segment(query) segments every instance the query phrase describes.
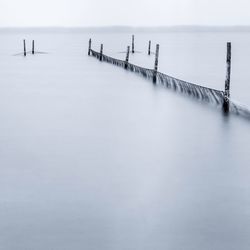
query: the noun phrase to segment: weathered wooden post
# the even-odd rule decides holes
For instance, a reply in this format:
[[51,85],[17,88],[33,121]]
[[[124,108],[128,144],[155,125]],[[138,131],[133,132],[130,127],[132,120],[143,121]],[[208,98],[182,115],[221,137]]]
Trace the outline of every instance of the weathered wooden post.
[[32,40],[32,54],[36,53],[35,52],[34,50],[35,50],[34,40]]
[[129,56],[130,50],[130,46],[127,47],[127,52],[125,62],[125,64],[124,68],[127,69],[128,68]]
[[24,56],[26,56],[26,42],[27,41],[23,40],[24,52]]
[[225,113],[227,113],[229,112],[229,108],[230,88],[231,69],[231,42],[228,42],[227,45],[227,68],[225,84],[224,100],[223,105],[223,109]]
[[156,45],[155,61],[154,70],[153,79],[153,83],[156,83],[157,77],[158,64],[159,50],[159,44]]
[[89,57],[91,53],[91,45],[92,41],[90,37],[89,42],[88,53]]
[[134,47],[134,35],[132,35],[132,53],[134,53],[135,52]]
[[149,41],[148,50],[148,55],[152,54],[151,53],[151,40]]
[[103,44],[101,44],[100,51],[100,58],[99,58],[101,62],[103,58]]

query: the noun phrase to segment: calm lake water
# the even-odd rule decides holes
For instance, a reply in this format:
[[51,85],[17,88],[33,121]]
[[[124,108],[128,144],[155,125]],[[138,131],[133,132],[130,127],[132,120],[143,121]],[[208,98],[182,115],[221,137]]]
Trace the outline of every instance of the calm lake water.
[[[99,50],[100,43],[104,43],[104,53],[113,57],[125,59],[124,52],[131,39],[131,33],[116,33],[30,32],[12,32],[0,31],[0,229],[0,249],[7,250],[49,249],[54,250],[78,249],[105,250],[212,250],[248,250],[250,246],[250,132],[250,121],[234,115],[225,118],[219,109],[153,84],[137,75],[87,56],[88,39],[92,36],[94,49]],[[250,33],[141,33],[135,34],[136,49],[139,53],[130,56],[130,62],[152,69],[155,57],[146,55],[149,38],[154,49],[156,43],[160,43],[159,71],[201,85],[223,90],[226,70],[226,41],[232,41],[232,69],[231,98],[250,107],[250,72],[249,68],[250,46]],[[22,38],[27,38],[28,51],[31,49],[31,40],[35,39],[36,50],[49,53],[25,57],[13,55],[22,51]]]

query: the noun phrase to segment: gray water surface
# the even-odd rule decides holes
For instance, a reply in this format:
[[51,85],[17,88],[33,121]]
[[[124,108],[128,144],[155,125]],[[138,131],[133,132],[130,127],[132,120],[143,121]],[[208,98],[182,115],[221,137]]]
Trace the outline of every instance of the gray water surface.
[[[101,33],[97,34],[65,33],[11,33],[1,32],[0,53],[0,249],[7,250],[47,249],[56,250],[72,249],[115,250],[181,250],[248,250],[250,246],[250,144],[249,121],[236,116],[224,117],[220,109],[189,98],[153,84],[137,75],[87,56],[88,39],[92,36],[94,48],[98,50],[103,41],[105,53],[116,58],[125,58],[125,54],[119,52],[124,51],[131,38],[128,33]],[[224,89],[226,42],[231,40],[233,47],[232,82],[232,98],[250,106],[250,73],[248,66],[250,51],[250,33],[179,33],[153,34],[141,33],[136,35],[136,50],[142,52],[130,56],[131,62],[146,67],[153,68],[154,56],[146,56],[148,39],[160,43],[160,53],[159,70],[182,79],[218,89]],[[49,53],[25,57],[12,55],[22,51],[22,38],[27,38],[28,47],[35,38],[37,50]]]

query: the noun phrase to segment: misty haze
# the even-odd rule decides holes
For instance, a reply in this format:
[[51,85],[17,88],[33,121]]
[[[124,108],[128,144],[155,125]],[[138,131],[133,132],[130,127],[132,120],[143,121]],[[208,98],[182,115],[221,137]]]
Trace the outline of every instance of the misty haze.
[[0,220],[0,250],[76,250],[80,249],[103,250],[201,250],[248,250],[250,246],[250,168],[250,97],[250,73],[249,69],[250,41],[249,2],[241,0],[233,3],[227,1],[189,0],[125,1],[75,0],[33,1],[1,0],[0,5]]

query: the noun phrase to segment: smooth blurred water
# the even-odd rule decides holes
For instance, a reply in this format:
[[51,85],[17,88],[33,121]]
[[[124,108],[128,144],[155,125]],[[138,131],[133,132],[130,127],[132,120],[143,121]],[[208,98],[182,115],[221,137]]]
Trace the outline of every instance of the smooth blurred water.
[[[131,39],[131,33],[55,33],[47,32],[14,33],[1,31],[0,36],[0,226],[0,249],[7,250],[47,249],[140,250],[181,250],[223,250],[248,250],[250,246],[250,156],[249,152],[250,144],[249,121],[236,116],[225,117],[220,110],[153,84],[137,75],[87,56],[88,38],[93,37],[93,48],[99,50],[100,43],[104,42],[104,52],[108,55],[123,59],[125,50]],[[130,56],[131,62],[152,69],[155,57],[146,55],[149,38],[155,44],[160,43],[159,70],[175,77],[217,89],[224,89],[225,72],[226,42],[232,41],[232,98],[250,106],[250,88],[248,82],[250,78],[248,67],[250,51],[250,33],[160,33],[136,33],[136,50],[141,52]],[[26,38],[29,48],[34,38],[37,50],[49,53],[44,55],[12,56],[22,50],[22,38]]]

